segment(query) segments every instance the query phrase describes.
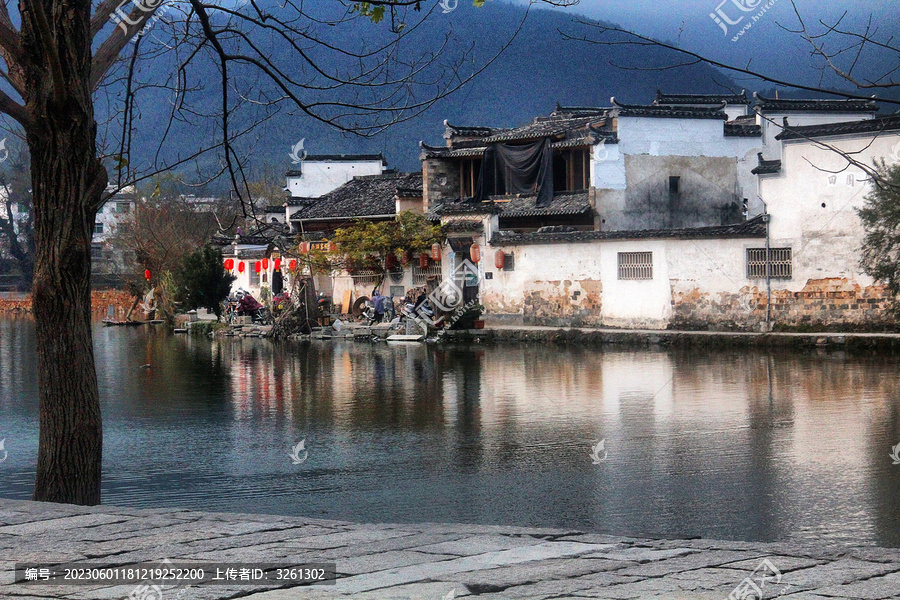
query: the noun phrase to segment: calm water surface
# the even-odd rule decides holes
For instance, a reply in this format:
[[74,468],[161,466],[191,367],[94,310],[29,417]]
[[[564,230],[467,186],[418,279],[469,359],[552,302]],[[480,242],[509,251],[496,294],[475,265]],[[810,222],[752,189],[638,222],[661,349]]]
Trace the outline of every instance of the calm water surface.
[[[258,339],[201,340],[144,330],[97,327],[95,341],[104,415],[104,504],[286,514],[369,522],[461,522],[574,528],[622,534],[689,536],[762,541],[789,540],[900,546],[900,465],[892,465],[891,447],[900,442],[900,375],[896,356],[848,356],[841,352],[769,353],[749,351],[631,351],[512,346],[455,348],[340,342],[277,345]],[[0,497],[29,499],[32,491],[38,438],[33,324],[27,320],[0,320],[0,434],[9,456],[0,465]],[[592,445],[604,438],[608,458],[595,466],[590,456]],[[304,439],[308,460],[295,466],[288,453]]]

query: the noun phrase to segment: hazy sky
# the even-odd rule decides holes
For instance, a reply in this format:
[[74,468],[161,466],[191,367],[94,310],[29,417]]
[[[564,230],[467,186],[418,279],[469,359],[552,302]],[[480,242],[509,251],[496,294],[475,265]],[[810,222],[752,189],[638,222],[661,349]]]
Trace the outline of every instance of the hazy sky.
[[[636,32],[668,40],[679,40],[682,46],[719,60],[742,66],[750,64],[772,74],[815,83],[819,73],[813,68],[808,45],[795,34],[784,31],[782,27],[795,29],[798,23],[794,10],[794,4],[808,24],[821,29],[820,20],[833,24],[845,11],[844,26],[862,32],[870,16],[878,29],[877,37],[884,40],[894,34],[900,34],[900,21],[897,17],[898,3],[884,0],[845,0],[841,1],[797,0],[792,4],[790,0],[679,0],[581,0],[577,6],[560,10],[573,14],[584,14],[593,18],[616,22]],[[881,75],[898,66],[898,54],[866,54],[861,66],[866,72]],[[719,15],[734,21],[744,17],[737,25],[729,26],[727,35],[710,15],[718,10]],[[766,12],[736,41],[731,40],[734,34],[747,24],[754,15],[767,6]],[[737,3],[754,10],[741,11]],[[837,47],[838,39],[832,39],[830,47]]]

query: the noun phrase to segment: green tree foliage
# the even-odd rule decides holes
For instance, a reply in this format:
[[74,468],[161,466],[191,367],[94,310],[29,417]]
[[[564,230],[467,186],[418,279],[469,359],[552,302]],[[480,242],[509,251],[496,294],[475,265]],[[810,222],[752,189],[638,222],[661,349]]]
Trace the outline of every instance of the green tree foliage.
[[186,256],[176,275],[177,295],[183,309],[189,310],[199,308],[205,308],[215,312],[217,317],[221,317],[221,304],[227,297],[235,277],[225,272],[221,250],[208,245]]
[[[863,208],[856,210],[865,229],[865,234],[862,245],[862,257],[860,263],[865,273],[887,285],[889,291],[896,297],[900,296],[900,165],[887,166],[883,161],[875,166],[879,176],[879,182],[867,196]],[[895,303],[895,310],[900,314],[900,305]]]
[[409,211],[403,211],[393,220],[377,222],[359,220],[349,227],[338,229],[332,239],[337,245],[337,251],[331,254],[332,268],[355,269],[366,268],[383,271],[387,255],[394,254],[401,261],[405,252],[410,252],[413,259],[423,252],[429,252],[433,243],[443,241],[444,236],[440,225],[435,225],[423,216]]

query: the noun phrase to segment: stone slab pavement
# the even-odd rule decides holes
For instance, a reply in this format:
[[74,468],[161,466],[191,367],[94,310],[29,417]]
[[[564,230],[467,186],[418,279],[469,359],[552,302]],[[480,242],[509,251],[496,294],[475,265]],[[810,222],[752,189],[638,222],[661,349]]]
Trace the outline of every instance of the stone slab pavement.
[[[876,600],[900,597],[900,548],[801,547],[783,543],[768,544],[727,541],[630,538],[565,530],[449,524],[360,524],[282,516],[199,512],[175,509],[144,510],[110,506],[86,507],[0,499],[0,598],[14,600],[220,600],[238,598],[257,600],[371,600],[534,599],[705,599]],[[166,558],[173,563],[228,564],[236,568],[253,563],[274,563],[287,566],[327,562],[334,563],[338,580],[331,585],[205,583],[179,587],[126,584],[53,585],[14,581],[14,564],[57,565],[80,562],[116,567],[146,563],[161,565]]]

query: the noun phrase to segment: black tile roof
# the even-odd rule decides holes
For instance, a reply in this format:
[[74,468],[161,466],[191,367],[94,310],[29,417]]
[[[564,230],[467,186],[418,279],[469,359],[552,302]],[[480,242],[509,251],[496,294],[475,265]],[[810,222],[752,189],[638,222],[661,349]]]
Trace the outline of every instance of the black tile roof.
[[704,239],[727,238],[765,238],[765,222],[762,215],[748,221],[732,225],[696,228],[614,231],[602,231],[544,232],[520,233],[501,231],[495,233],[489,242],[493,246],[503,246],[560,243],[583,243],[599,240],[660,239]]
[[348,219],[393,215],[397,212],[395,198],[398,188],[406,190],[415,189],[422,190],[422,173],[404,173],[383,175],[359,176],[317,199],[292,215],[291,221],[311,220]]
[[724,137],[761,137],[762,133],[761,126],[743,119],[740,120],[736,119],[724,124]]
[[442,230],[448,233],[463,233],[482,232],[484,227],[482,220],[476,220],[461,219],[457,220],[451,220],[444,224]]
[[828,136],[858,134],[877,134],[884,131],[895,131],[900,130],[900,112],[886,117],[820,125],[800,126],[793,126],[787,125],[786,129],[776,136],[776,140],[788,140],[814,138]]
[[869,112],[874,113],[878,111],[878,106],[875,100],[841,99],[772,99],[764,97],[757,93],[753,93],[756,100],[755,108],[763,112],[776,113],[803,112],[851,113],[858,112]]
[[782,160],[764,160],[762,153],[757,153],[758,159],[758,166],[753,169],[751,173],[756,175],[765,174],[769,174],[780,173],[782,165]]
[[683,106],[630,105],[619,103],[612,97],[611,102],[617,109],[617,116],[622,117],[680,118],[685,119],[711,119],[726,120],[727,116],[724,111],[725,103],[723,102],[714,108]]
[[440,146],[431,146],[420,141],[420,146],[422,150],[420,157],[423,160],[429,158],[457,158],[478,157],[482,156],[487,146],[480,146],[468,148],[451,148]]
[[723,102],[728,104],[749,105],[750,101],[746,94],[746,90],[738,94],[664,94],[658,88],[656,98],[653,103],[655,105],[710,105],[720,106]]
[[579,192],[559,193],[554,195],[552,202],[546,207],[536,208],[537,196],[529,196],[512,198],[507,202],[497,202],[502,210],[501,217],[518,217],[575,215],[589,212],[591,208],[587,190]]
[[286,201],[289,206],[302,206],[311,204],[317,201],[320,198],[314,197],[292,197]]
[[550,116],[568,117],[597,116],[609,116],[613,109],[609,107],[596,107],[580,106],[582,107],[572,106],[566,107],[557,103],[556,108]]
[[550,205],[542,208],[536,207],[537,196],[493,196],[489,201],[481,202],[463,201],[446,203],[435,206],[427,216],[435,221],[442,216],[472,214],[498,214],[502,217],[507,218],[541,216],[559,216],[583,214],[591,210],[587,190],[577,192],[564,192],[555,194]]
[[587,116],[562,116],[540,117],[536,118],[533,123],[520,127],[504,130],[481,139],[483,143],[503,142],[521,140],[534,140],[549,137],[563,136],[572,137],[584,137],[591,132],[590,125],[598,129],[608,125],[605,117],[601,115],[591,115]]
[[445,130],[445,138],[449,139],[453,137],[485,137],[501,130],[497,128],[479,126],[455,126],[444,120]]
[[432,220],[439,220],[442,216],[465,215],[470,214],[475,215],[494,214],[498,214],[503,211],[498,204],[492,201],[476,202],[469,200],[463,200],[454,202],[447,202],[434,206],[425,216]]
[[388,163],[382,153],[376,154],[310,154],[305,156],[302,162],[345,162],[368,161],[380,161],[385,165]]

